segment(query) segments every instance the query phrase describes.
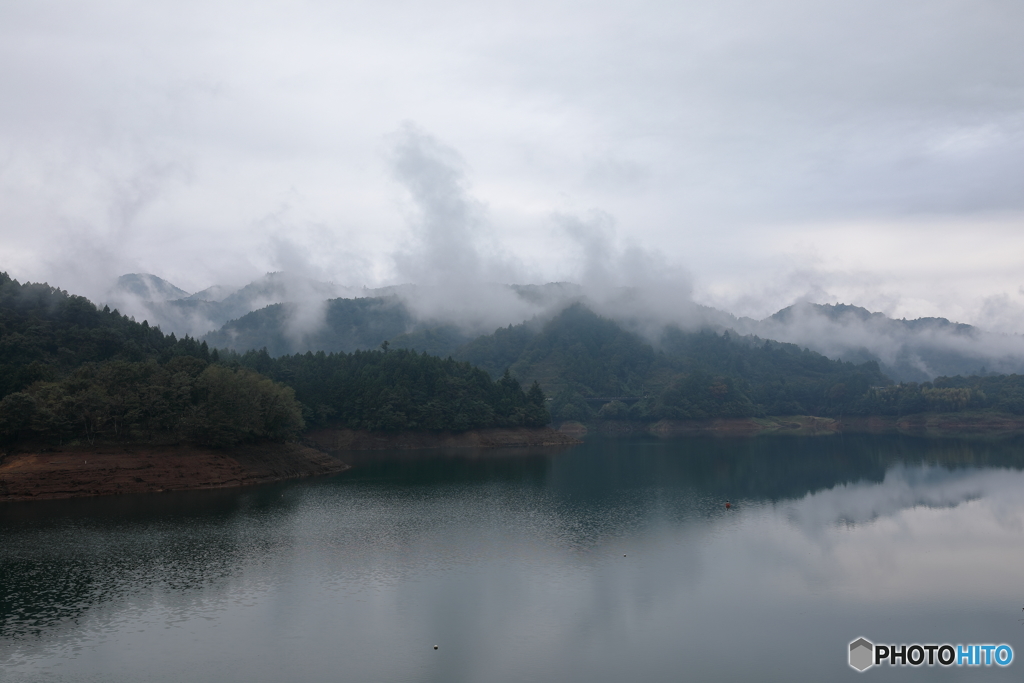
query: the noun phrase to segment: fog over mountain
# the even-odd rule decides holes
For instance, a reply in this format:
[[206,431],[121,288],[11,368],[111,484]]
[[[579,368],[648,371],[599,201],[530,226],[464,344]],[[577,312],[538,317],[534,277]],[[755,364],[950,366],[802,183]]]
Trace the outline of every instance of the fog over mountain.
[[[198,336],[219,328],[229,321],[272,304],[289,303],[295,311],[291,321],[297,334],[303,329],[313,329],[322,323],[323,310],[326,300],[341,297],[375,296],[376,290],[340,286],[333,283],[318,281],[300,274],[275,272],[267,274],[241,287],[215,285],[191,294],[154,275],[138,274],[122,276],[102,298],[102,303],[139,319],[146,319],[169,332]],[[149,287],[148,291],[137,285],[144,281]]]
[[872,313],[863,308],[841,304],[816,305],[804,302],[787,308],[761,321],[738,320],[734,329],[766,338],[800,344],[830,357],[855,362],[876,359],[891,378],[903,381],[928,381],[937,376],[966,375],[992,373],[1024,373],[1024,336],[991,332],[968,325],[953,323],[943,318],[892,319],[880,313]]
[[211,285],[193,294],[154,274],[137,273],[120,276],[98,301],[179,335],[205,336],[212,345],[243,350],[265,346],[276,354],[312,350],[347,351],[410,335],[405,343],[447,354],[475,337],[532,319],[541,324],[577,301],[657,345],[667,325],[690,331],[705,329],[736,332],[805,346],[830,357],[857,362],[874,359],[896,380],[925,381],[936,376],[990,372],[1024,372],[1024,338],[1017,334],[997,333],[936,317],[900,321],[850,304],[820,305],[804,300],[759,320],[697,303],[691,274],[661,250],[647,248],[619,234],[614,218],[600,212],[553,214],[551,226],[574,246],[563,264],[571,281],[538,283],[539,274],[502,248],[486,205],[475,197],[461,154],[415,125],[406,124],[391,137],[389,157],[394,181],[405,190],[401,200],[408,228],[405,238],[390,254],[398,284],[376,287],[346,285],[324,280],[310,252],[282,238],[277,239],[278,261],[288,269],[263,275],[242,286]]
[[[460,153],[410,123],[392,137],[391,166],[396,181],[405,189],[404,206],[409,233],[391,255],[400,285],[373,288],[339,285],[309,276],[318,271],[301,251],[285,244],[282,248],[292,270],[267,274],[236,290],[220,285],[190,295],[157,276],[136,274],[120,278],[104,302],[177,334],[206,335],[210,344],[241,350],[266,346],[275,354],[314,350],[345,350],[371,347],[399,335],[433,330],[432,351],[449,352],[474,337],[533,319],[542,324],[576,301],[656,344],[667,325],[690,331],[705,329],[734,332],[803,345],[829,357],[858,362],[875,359],[896,380],[925,381],[939,375],[1024,372],[1024,336],[1000,334],[938,318],[899,320],[851,304],[821,305],[803,301],[758,320],[696,303],[690,274],[663,253],[620,238],[613,219],[600,213],[554,215],[554,225],[576,246],[565,266],[575,276],[572,282],[528,284],[537,274],[502,249],[487,215],[487,207],[474,197]],[[373,299],[359,305],[339,300]]]
[[[999,332],[1024,333],[1024,119],[1024,60],[1019,58],[1024,6],[1008,0],[814,3],[806,0],[704,2],[529,0],[500,8],[458,0],[388,4],[236,2],[109,4],[50,1],[0,4],[0,76],[6,103],[0,110],[0,262],[22,280],[45,281],[99,301],[121,273],[152,273],[193,294],[214,285],[240,286],[273,271],[356,289],[418,284],[412,307],[425,318],[461,311],[460,323],[482,329],[532,312],[501,288],[482,294],[485,284],[577,282],[602,309],[643,319],[689,318],[693,302],[759,320],[799,301],[854,304],[897,318],[943,317]],[[224,318],[218,309],[198,303],[178,317],[195,332]],[[316,307],[296,313],[296,325],[315,325]],[[221,302],[225,292],[210,292],[195,300]],[[640,286],[623,301],[616,292]]]
[[[431,305],[444,299],[444,285],[355,290],[283,273],[271,273],[214,301],[200,299],[153,275],[135,274],[121,278],[106,303],[169,331],[203,337],[213,346],[238,350],[267,347],[273,355],[311,350],[344,351],[375,347],[386,340],[445,356],[475,338],[497,328],[533,320],[539,326],[574,303],[582,303],[657,346],[667,326],[687,331],[710,330],[720,334],[726,331],[804,346],[829,357],[859,363],[870,360],[879,362],[884,372],[898,381],[928,381],[937,376],[994,373],[1024,373],[1024,337],[992,332],[939,318],[899,320],[852,305],[798,303],[761,320],[735,317],[726,312],[693,304],[659,312],[652,304],[658,296],[636,287],[591,291],[579,284],[562,282],[539,285],[477,284],[469,303],[489,302],[494,308],[485,316],[469,305],[466,316],[449,300],[446,307]],[[150,293],[180,293],[186,295],[172,300],[147,300],[136,295],[139,281],[147,284]]]

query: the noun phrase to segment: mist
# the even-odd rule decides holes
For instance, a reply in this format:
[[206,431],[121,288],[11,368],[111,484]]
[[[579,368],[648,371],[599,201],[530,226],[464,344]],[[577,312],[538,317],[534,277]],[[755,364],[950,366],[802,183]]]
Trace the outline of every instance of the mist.
[[[268,238],[269,262],[280,268],[242,286],[217,283],[191,294],[153,276],[124,277],[99,297],[100,302],[178,334],[201,337],[251,312],[273,305],[283,305],[284,334],[300,349],[309,348],[323,331],[329,299],[374,297],[400,302],[410,317],[406,331],[453,325],[467,338],[491,333],[497,328],[530,321],[539,326],[576,301],[658,345],[665,329],[726,331],[797,344],[831,357],[854,362],[877,360],[887,374],[899,381],[928,381],[939,375],[1024,372],[1024,337],[1015,333],[993,332],[940,319],[905,321],[853,306],[814,305],[835,295],[807,278],[804,293],[781,312],[758,320],[697,302],[692,272],[663,249],[650,248],[621,230],[616,218],[605,211],[551,212],[539,221],[545,232],[537,239],[560,255],[554,280],[544,280],[546,273],[521,261],[505,247],[501,226],[471,184],[472,168],[458,151],[414,123],[408,121],[388,136],[387,160],[405,225],[390,254],[387,274],[371,284],[336,283],[316,258],[318,250],[287,237],[288,225],[275,218],[279,231]],[[1006,297],[991,299],[989,309],[1005,311],[1014,304]],[[1009,327],[1008,316],[989,313]],[[322,251],[334,250],[328,234]],[[348,274],[365,277],[365,270]]]
[[938,376],[950,376],[995,373],[1008,374],[1024,372],[1024,335],[996,333],[968,325],[959,325],[940,318],[926,318],[914,320],[894,320],[880,313],[872,313],[860,307],[800,302],[762,321],[736,320],[735,329],[764,338],[793,343],[809,348],[829,357],[855,362],[878,360],[886,374],[898,381],[929,381]]
[[[687,269],[655,250],[619,239],[613,216],[595,209],[587,215],[553,214],[550,218],[551,234],[570,243],[560,287],[535,288],[533,298],[508,285],[523,284],[527,271],[503,254],[497,246],[484,203],[473,197],[467,180],[464,160],[453,150],[409,123],[398,135],[393,161],[396,180],[407,190],[409,226],[407,246],[394,254],[398,277],[414,284],[394,291],[422,324],[455,324],[468,334],[487,334],[500,327],[533,319],[543,321],[577,301],[657,344],[666,325],[693,332],[700,329],[729,330],[807,347],[826,356],[856,362],[879,360],[885,371],[897,380],[928,381],[939,375],[1024,372],[1024,337],[1016,334],[995,333],[938,319],[908,324],[862,309],[813,306],[805,298],[778,315],[755,321],[695,303],[692,278]],[[818,297],[830,295],[821,289]]]
[[545,285],[544,281],[502,249],[484,202],[474,197],[466,176],[466,163],[458,153],[418,127],[407,123],[397,134],[392,159],[394,176],[406,192],[408,233],[403,245],[393,253],[396,280],[413,286],[398,287],[393,291],[423,323],[454,324],[468,334],[486,334],[498,327],[551,316],[578,300],[602,314],[626,322],[639,331],[652,334],[668,323],[700,325],[687,270],[636,243],[620,243],[612,217],[596,210],[583,217],[558,212],[546,218],[551,242],[560,238],[569,245],[558,279],[566,286],[519,288],[512,285]]
[[[498,316],[453,282],[512,283],[577,282],[611,313],[642,309],[642,318],[686,319],[690,302],[759,320],[799,300],[854,303],[896,318],[939,316],[1001,332],[1024,333],[1023,250],[1024,72],[1018,46],[1024,15],[1018,2],[840,2],[620,3],[531,2],[487,11],[460,0],[417,6],[347,8],[319,1],[241,11],[234,1],[116,7],[58,1],[0,7],[0,80],[7,95],[0,124],[0,263],[21,280],[44,281],[101,301],[119,274],[152,272],[193,294],[215,284],[237,288],[270,272],[293,273],[355,289],[413,284],[445,291],[415,304],[423,316],[451,317],[447,301],[465,298],[481,329],[532,312],[507,297]],[[642,287],[616,309],[608,289]],[[197,311],[188,327],[196,333],[214,320]],[[315,326],[319,315],[313,309],[298,316],[304,326]],[[672,294],[645,285],[649,273]],[[281,239],[301,254],[287,259]]]

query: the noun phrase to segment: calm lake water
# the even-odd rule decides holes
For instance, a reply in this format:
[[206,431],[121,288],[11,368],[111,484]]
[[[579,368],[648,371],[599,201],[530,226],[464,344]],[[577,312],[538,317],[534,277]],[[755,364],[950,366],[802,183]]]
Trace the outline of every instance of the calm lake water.
[[[248,489],[0,505],[0,681],[354,681],[628,681],[1021,680],[1024,668],[1024,446],[1019,442],[951,441],[839,436],[812,438],[594,440],[569,450],[374,454],[341,475]],[[874,667],[860,675],[847,665],[848,643],[861,635],[876,643],[1008,643],[1015,659],[1009,667]]]

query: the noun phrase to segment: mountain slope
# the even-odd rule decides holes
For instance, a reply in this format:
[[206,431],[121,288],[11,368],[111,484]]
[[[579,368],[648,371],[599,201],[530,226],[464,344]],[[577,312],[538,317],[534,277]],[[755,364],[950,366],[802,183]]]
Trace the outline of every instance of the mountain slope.
[[1024,372],[1024,337],[989,333],[969,325],[951,322],[943,318],[923,318],[912,320],[897,320],[856,306],[802,303],[781,310],[763,321],[738,321],[736,328],[746,333],[802,345],[830,357],[858,362],[877,360],[885,372],[896,380],[924,382],[939,376]]
[[295,274],[275,272],[267,274],[240,288],[215,285],[191,295],[157,276],[146,274],[123,275],[107,295],[107,303],[168,332],[179,334],[200,335],[216,330],[230,321],[271,305],[285,303],[314,307],[332,298],[362,294],[362,290],[341,286]]
[[[635,419],[690,418],[768,414],[829,414],[848,409],[871,387],[892,384],[875,363],[854,364],[830,359],[794,345],[712,331],[688,332],[669,327],[656,347],[617,324],[576,303],[541,327],[534,322],[502,329],[467,343],[454,356],[495,372],[504,365],[522,382],[538,381],[545,391],[556,395],[552,411],[556,419],[584,419],[610,398],[623,397],[635,402],[627,414]],[[628,410],[624,405],[609,411]]]
[[206,335],[203,339],[213,347],[230,349],[240,352],[252,349],[266,348],[272,357],[308,351],[343,352],[377,348],[382,342],[396,337],[407,331],[414,322],[406,308],[396,299],[372,298],[356,299],[333,299],[322,303],[310,304],[279,303],[247,314],[224,325],[221,329]]
[[120,276],[112,290],[112,295],[127,295],[150,301],[167,301],[188,297],[189,293],[179,288],[167,281],[155,275],[142,273],[135,273]]
[[[374,348],[387,339],[394,348],[414,348],[441,356],[452,355],[478,334],[495,328],[480,325],[480,311],[462,311],[458,300],[445,299],[445,293],[410,284],[373,290],[348,288],[292,274],[271,273],[237,290],[215,287],[178,299],[165,299],[183,291],[155,276],[140,274],[122,276],[122,311],[178,334],[207,335],[211,343],[241,351],[265,347],[278,354],[306,351]],[[927,382],[939,376],[996,373],[1024,373],[1024,336],[1000,335],[938,317],[899,321],[857,306],[798,303],[763,320],[738,317],[684,300],[675,301],[664,293],[655,298],[630,289],[617,290],[594,304],[580,286],[569,283],[550,283],[543,285],[489,285],[472,300],[511,306],[498,318],[528,319],[547,320],[574,303],[583,302],[629,331],[640,333],[650,341],[658,340],[665,329],[674,325],[686,330],[734,331],[738,334],[796,344],[831,358],[858,363],[876,361],[885,373],[897,381]],[[341,315],[345,319],[317,329],[339,305],[331,302],[339,299],[394,299],[405,311],[398,319],[390,308]],[[473,357],[494,375],[518,360],[518,356],[503,353]],[[512,338],[498,335],[489,343],[506,344]]]
[[[303,414],[316,424],[386,431],[417,430],[446,431],[493,427],[541,427],[550,420],[539,385],[526,392],[511,375],[495,381],[483,371],[468,364],[407,351],[306,354],[273,358],[265,351],[238,354],[209,352],[207,344],[163,334],[160,330],[46,285],[22,285],[0,272],[0,445],[34,443],[64,444],[105,442],[163,444],[190,442],[219,447],[254,440],[294,438],[303,427]],[[378,309],[387,308],[401,325],[405,311],[388,300],[338,300],[326,312],[326,328],[343,332],[346,324],[358,334],[375,334],[373,325],[386,318]],[[373,310],[371,323],[351,325],[353,317]]]

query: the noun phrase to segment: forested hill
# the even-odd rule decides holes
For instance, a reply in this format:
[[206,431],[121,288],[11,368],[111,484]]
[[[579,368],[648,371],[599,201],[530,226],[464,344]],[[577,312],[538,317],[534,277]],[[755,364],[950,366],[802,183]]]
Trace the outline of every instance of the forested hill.
[[21,284],[0,272],[0,441],[10,444],[18,441],[61,443],[103,440],[165,443],[183,441],[222,447],[253,439],[284,439],[295,435],[302,428],[301,409],[290,389],[244,368],[231,368],[216,364],[217,355],[204,344],[187,337],[179,339],[106,308],[98,310],[89,300],[43,284]]
[[317,328],[328,344],[363,344],[391,332],[393,342],[368,351],[307,353],[277,356],[266,348],[241,354],[186,337],[181,339],[44,284],[20,284],[0,272],[0,442],[108,440],[139,442],[192,442],[223,446],[255,439],[291,439],[307,425],[337,425],[373,430],[460,430],[496,426],[538,426],[550,421],[603,419],[641,421],[770,415],[881,415],[978,410],[1024,413],[1024,376],[938,378],[934,382],[894,384],[873,361],[857,364],[834,360],[795,345],[731,333],[689,332],[667,327],[654,343],[576,303],[546,322],[530,321],[467,341],[457,328],[446,326],[407,331],[408,312],[388,300],[340,300],[327,310],[328,327]]
[[889,415],[896,416],[927,412],[991,411],[1024,415],[1024,375],[938,377],[934,382],[894,384],[874,362],[854,363],[837,361],[792,344],[730,333],[688,332],[668,327],[655,345],[579,305],[572,306],[544,325],[529,323],[500,329],[458,348],[455,356],[496,373],[507,367],[523,382],[538,381],[545,390],[555,395],[550,409],[555,420],[590,420],[596,418],[641,421],[770,415]]
[[[906,384],[895,400],[892,393],[868,390],[893,384],[876,362],[839,362],[794,344],[766,340],[755,336],[710,331],[686,332],[669,326],[655,343],[626,330],[617,322],[598,316],[581,304],[574,304],[544,324],[534,321],[500,329],[472,340],[452,324],[430,327],[417,322],[397,298],[331,299],[318,313],[323,323],[302,333],[302,308],[287,304],[274,305],[249,314],[205,338],[213,345],[238,349],[265,347],[271,358],[299,349],[315,348],[329,352],[373,349],[388,339],[393,349],[403,348],[468,362],[487,371],[496,380],[507,370],[526,385],[536,380],[555,399],[550,406],[555,420],[573,419],[588,420],[596,416],[645,420],[764,415],[900,414],[915,410],[940,410],[945,403],[924,400],[920,391],[933,389],[932,383]],[[1013,405],[1011,400],[974,398],[970,406]],[[317,401],[299,396],[308,407]],[[628,400],[615,402],[599,400],[618,397]],[[284,375],[271,375],[288,382]]]
[[19,283],[0,271],[0,397],[23,390],[38,381],[55,381],[84,364],[117,360],[130,362],[153,361],[164,364],[178,355],[209,359],[208,346],[188,337],[178,339],[146,324],[138,323],[114,310],[98,310],[89,300],[43,284]]
[[228,348],[243,353],[248,350],[266,348],[272,357],[308,351],[345,352],[377,348],[383,341],[395,338],[413,326],[413,318],[401,302],[393,298],[379,298],[333,299],[321,302],[300,304],[290,303],[277,303],[246,314],[228,322],[220,329],[205,335],[204,340],[214,348]]
[[21,284],[0,272],[0,443],[41,442],[55,443],[108,441],[153,443],[188,442],[219,446],[254,440],[294,438],[304,427],[303,414],[318,424],[334,423],[379,430],[416,429],[459,430],[475,427],[546,424],[549,420],[539,386],[526,393],[512,377],[495,382],[484,372],[463,363],[407,352],[372,351],[355,354],[321,354],[271,359],[266,352],[224,356],[191,338],[179,339],[107,309],[99,310],[88,300],[42,284]]
[[335,425],[379,431],[426,430],[435,431],[450,430],[457,431],[487,427],[538,427],[546,425],[551,419],[545,407],[545,397],[536,381],[525,394],[520,383],[507,372],[495,382],[486,372],[467,363],[406,350],[389,350],[385,344],[383,349],[349,354],[317,352],[272,358],[265,350],[230,357],[239,364],[293,387],[304,408],[304,418],[312,425]]
[[[504,366],[523,382],[537,380],[546,391],[555,394],[552,410],[555,419],[589,419],[598,408],[604,415],[643,420],[798,414],[836,414],[850,407],[872,387],[892,384],[875,363],[852,364],[833,360],[791,344],[710,332],[687,332],[668,327],[656,346],[577,303],[542,326],[527,323],[497,330],[460,348],[455,356],[493,372]],[[598,400],[616,397],[629,400],[612,402]]]

